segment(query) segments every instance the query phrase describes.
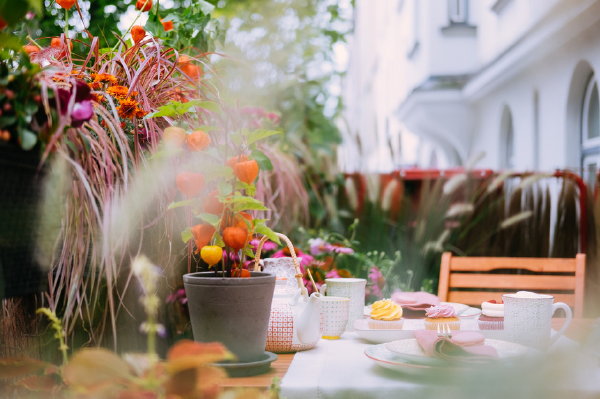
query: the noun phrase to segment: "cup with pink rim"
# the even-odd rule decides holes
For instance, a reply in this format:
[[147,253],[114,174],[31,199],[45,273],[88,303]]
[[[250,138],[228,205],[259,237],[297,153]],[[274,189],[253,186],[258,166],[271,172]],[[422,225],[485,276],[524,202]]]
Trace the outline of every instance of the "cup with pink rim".
[[[535,293],[526,291],[520,291],[513,294],[503,294],[504,308],[504,329],[507,339],[512,341],[543,350],[548,348],[563,334],[570,324],[572,320],[572,310],[568,305],[562,302],[554,303],[554,298],[552,295]],[[566,317],[561,327],[555,334],[551,336],[552,317],[558,309],[564,310]]]

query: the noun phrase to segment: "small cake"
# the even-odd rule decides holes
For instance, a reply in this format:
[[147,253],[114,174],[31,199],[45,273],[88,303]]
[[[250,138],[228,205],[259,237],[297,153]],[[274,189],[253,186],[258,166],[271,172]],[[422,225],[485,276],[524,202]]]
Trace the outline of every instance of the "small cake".
[[442,328],[442,325],[446,325],[452,330],[460,330],[460,319],[456,315],[455,309],[450,305],[441,304],[443,305],[439,305],[433,306],[425,310],[427,316],[424,320],[425,328],[428,330],[437,330]]
[[479,330],[504,330],[504,306],[503,302],[499,302],[499,303],[494,300],[484,302],[481,304],[482,312],[478,320]]
[[403,324],[402,315],[402,308],[390,299],[385,299],[374,302],[371,307],[370,320],[369,318],[368,325],[370,329],[401,329]]

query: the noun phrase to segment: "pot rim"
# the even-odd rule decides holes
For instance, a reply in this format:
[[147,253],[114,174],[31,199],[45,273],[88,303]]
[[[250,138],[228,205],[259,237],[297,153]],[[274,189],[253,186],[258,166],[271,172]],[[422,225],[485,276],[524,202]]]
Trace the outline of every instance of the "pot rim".
[[275,275],[270,273],[260,272],[251,272],[251,278],[227,277],[214,276],[214,272],[208,272],[200,272],[190,273],[183,275],[183,280],[185,285],[233,286],[244,285],[242,286],[253,285],[275,284]]

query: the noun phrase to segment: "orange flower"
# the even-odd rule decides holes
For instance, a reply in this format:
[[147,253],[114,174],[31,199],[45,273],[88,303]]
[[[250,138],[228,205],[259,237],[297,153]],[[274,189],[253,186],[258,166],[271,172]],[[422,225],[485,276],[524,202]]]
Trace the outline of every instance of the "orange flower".
[[92,96],[92,100],[98,103],[101,103],[105,101],[105,97],[101,95],[94,93],[92,93],[91,96]]
[[114,97],[119,98],[123,98],[127,97],[129,90],[126,86],[116,85],[112,86],[111,86],[105,91],[109,94]]
[[94,77],[94,81],[97,82],[104,83],[108,83],[112,85],[116,85],[118,82],[117,78],[114,75],[105,73],[102,73],[93,75]]
[[203,175],[199,173],[185,172],[180,172],[176,177],[176,185],[180,192],[185,196],[189,197],[193,197],[200,193],[200,192],[204,186],[204,182],[205,180]]
[[92,82],[87,85],[93,90],[100,90],[102,86],[103,85],[99,82]]
[[210,136],[206,133],[200,130],[194,132],[186,137],[186,141],[188,148],[192,151],[200,151],[204,149],[210,145],[211,141]]
[[189,63],[185,64],[180,67],[181,71],[191,79],[196,80],[202,77],[203,76],[203,72],[201,67],[197,65]]
[[138,25],[134,25],[131,29],[131,35],[133,40],[135,44],[137,44],[142,40],[143,40],[146,34],[145,30],[142,26]]
[[30,44],[28,45],[23,46],[23,50],[29,55],[39,52],[40,48],[34,45]]
[[205,224],[199,224],[191,227],[191,232],[194,238],[194,240],[199,250],[200,249],[209,244],[216,230],[212,225],[203,223]]
[[138,107],[138,102],[130,98],[126,98],[122,100],[121,99],[118,109],[118,113],[120,117],[126,119],[134,117],[137,109]]
[[141,11],[146,12],[151,10],[152,6],[152,0],[137,0],[136,4],[136,8]]
[[228,227],[224,229],[222,235],[224,243],[228,246],[236,250],[238,250],[244,247],[248,239],[248,234],[247,230],[240,227],[237,227]]
[[61,7],[64,9],[68,10],[74,6],[77,2],[77,0],[56,0],[56,3]]
[[250,160],[246,161],[240,162],[235,163],[233,169],[236,176],[239,180],[244,182],[248,184],[252,184],[257,177],[259,172],[259,167],[258,163],[254,160]]
[[170,21],[165,21],[161,20],[161,22],[166,33],[167,32],[173,30],[173,29],[174,26],[173,21],[169,20]]
[[138,107],[137,109],[136,107],[135,116],[138,118],[142,118],[149,113]]

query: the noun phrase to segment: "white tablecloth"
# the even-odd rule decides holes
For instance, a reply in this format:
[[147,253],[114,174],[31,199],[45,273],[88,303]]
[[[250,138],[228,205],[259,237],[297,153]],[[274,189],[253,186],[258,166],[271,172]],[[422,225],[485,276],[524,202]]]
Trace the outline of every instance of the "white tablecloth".
[[[549,359],[543,361],[545,365],[558,367],[558,371],[548,370],[543,373],[535,373],[524,365],[524,371],[506,370],[490,376],[483,373],[481,377],[473,373],[472,381],[462,378],[459,382],[451,378],[442,383],[435,381],[437,377],[425,372],[422,378],[404,375],[398,372],[381,367],[365,356],[364,351],[371,343],[360,340],[354,332],[347,332],[338,340],[321,340],[315,349],[297,353],[281,383],[282,397],[287,399],[328,398],[435,398],[507,398],[512,399],[541,397],[539,390],[552,386],[557,398],[564,397],[573,390],[583,394],[600,395],[600,371],[596,360],[588,359],[591,364],[581,364],[581,358],[572,356],[578,345],[567,338],[561,337],[556,346],[560,353]],[[581,367],[583,371],[565,372],[566,365],[571,363]],[[420,321],[409,321],[409,327],[418,327]]]

